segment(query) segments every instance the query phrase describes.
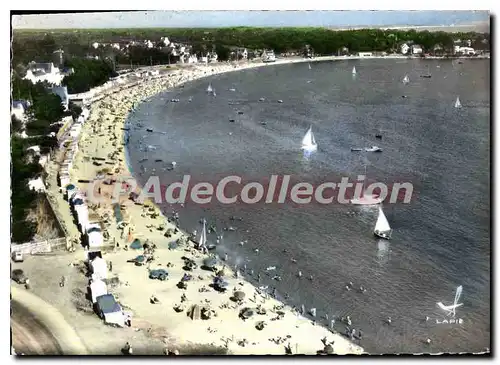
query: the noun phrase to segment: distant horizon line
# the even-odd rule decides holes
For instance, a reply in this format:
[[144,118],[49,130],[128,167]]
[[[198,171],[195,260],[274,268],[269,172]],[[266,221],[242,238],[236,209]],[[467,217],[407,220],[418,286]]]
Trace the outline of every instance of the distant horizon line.
[[490,30],[490,20],[486,21],[477,21],[448,25],[351,25],[347,26],[343,25],[335,26],[336,25],[310,26],[281,26],[249,25],[227,26],[189,26],[167,27],[148,27],[138,26],[98,28],[82,28],[84,27],[72,28],[12,28],[13,31],[27,31],[31,32],[44,31],[89,31],[118,30],[122,30],[163,29],[216,29],[239,28],[269,28],[273,29],[294,28],[302,29],[307,28],[327,29],[336,31],[351,30],[374,29],[393,30],[400,29],[420,29],[425,30],[425,28],[451,28],[480,27],[488,26],[488,33]]

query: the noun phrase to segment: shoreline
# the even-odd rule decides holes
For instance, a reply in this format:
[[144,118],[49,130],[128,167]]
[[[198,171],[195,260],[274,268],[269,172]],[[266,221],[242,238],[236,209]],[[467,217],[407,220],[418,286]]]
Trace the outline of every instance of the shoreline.
[[[170,76],[165,77],[158,81],[148,81],[129,89],[121,90],[114,94],[108,95],[93,105],[91,115],[88,121],[84,126],[80,140],[80,144],[86,143],[90,126],[97,122],[96,113],[101,119],[100,128],[112,132],[112,137],[106,141],[93,138],[91,143],[97,145],[95,151],[107,152],[106,145],[109,140],[118,141],[122,149],[118,152],[119,168],[118,176],[122,173],[127,173],[136,181],[127,158],[126,146],[120,143],[124,140],[125,134],[124,127],[129,115],[130,106],[135,102],[146,99],[159,93],[178,86],[186,82],[226,72],[239,71],[249,68],[261,67],[267,65],[263,63],[252,64],[248,63],[240,67],[236,65],[215,65],[209,68],[196,66],[189,69],[182,69],[173,71]],[[202,334],[201,328],[209,324],[212,330],[217,326],[217,332],[225,332],[226,338],[237,335],[249,337],[253,337],[254,346],[244,347],[226,342],[226,346],[231,354],[284,354],[283,346],[287,344],[283,342],[274,345],[264,344],[257,345],[258,339],[274,331],[267,330],[270,326],[260,331],[253,327],[243,330],[242,320],[238,318],[238,312],[242,307],[235,306],[229,301],[218,306],[223,308],[222,313],[218,313],[218,317],[224,317],[224,321],[214,324],[214,320],[202,321],[195,321],[190,319],[183,313],[177,313],[170,309],[171,315],[166,325],[176,338],[188,337],[186,331],[200,334],[191,342],[199,344],[211,344],[219,346],[223,345],[217,335]],[[141,320],[159,323],[158,318],[151,313],[150,305],[146,300],[144,305],[137,301],[137,287],[157,293],[161,286],[172,286],[167,291],[171,294],[166,298],[161,298],[162,305],[168,301],[169,306],[177,304],[173,299],[175,295],[179,296],[183,293],[174,286],[175,281],[171,277],[182,276],[185,272],[174,268],[182,265],[182,255],[184,251],[171,250],[161,247],[184,235],[182,231],[171,239],[157,238],[155,234],[147,234],[158,247],[157,253],[160,259],[170,260],[174,267],[168,269],[170,279],[162,284],[145,277],[139,283],[132,273],[142,269],[126,263],[117,263],[121,258],[125,262],[125,256],[131,256],[131,253],[122,250],[104,255],[107,260],[113,257],[113,267],[122,279],[129,282],[136,281],[135,295],[131,295],[130,287],[119,287],[116,293],[122,303],[130,307]],[[359,354],[363,353],[363,349],[357,345],[351,343],[342,335],[335,333],[321,326],[312,324],[309,320],[296,314],[287,306],[279,310],[286,312],[287,316],[279,321],[281,325],[271,325],[274,327],[288,328],[288,332],[296,332],[297,336],[292,335],[288,342],[299,341],[293,351],[297,350],[299,354],[315,354],[322,346],[321,338],[327,337],[329,341],[334,338],[334,352],[342,354],[352,353]],[[234,273],[226,267],[226,276],[231,288],[236,288],[247,293],[246,305],[251,306],[256,303],[258,297],[266,307],[274,306],[266,310],[276,312],[276,309],[285,305],[261,293],[248,281],[241,278],[233,278]],[[132,234],[135,237],[145,237],[138,232],[143,231],[147,232],[147,223],[153,223],[143,218],[143,208],[132,204],[130,200],[124,203],[135,229]],[[95,169],[90,160],[84,161],[82,154],[86,147],[80,146],[80,152],[75,162],[75,167],[72,173],[72,181],[86,178],[92,180],[95,176]],[[221,295],[213,291],[200,294],[191,290],[186,290],[190,297],[198,297],[193,302],[198,302],[201,298],[209,297],[211,302],[220,301]],[[174,224],[166,222],[166,218],[160,212],[158,207],[152,204],[153,209],[159,216],[161,223],[167,228],[175,229]],[[184,249],[190,252],[195,260],[206,257],[189,245]],[[306,339],[297,339],[306,329],[311,335]],[[193,283],[196,289],[200,289],[209,283],[201,283],[197,281]],[[111,154],[121,149],[115,144],[109,148]],[[109,234],[116,240],[119,234],[113,234],[114,229],[108,229]],[[108,101],[113,102],[111,110],[106,111]],[[88,172],[94,176],[81,176],[83,171]],[[139,297],[154,295],[145,292]],[[231,329],[239,327],[238,333],[234,333]],[[114,124],[111,120],[112,113],[115,117]],[[270,319],[259,315],[258,319]],[[208,272],[202,271],[200,277]],[[254,301],[250,300],[253,293]],[[178,328],[173,324],[178,322]],[[227,293],[223,296],[230,297]]]

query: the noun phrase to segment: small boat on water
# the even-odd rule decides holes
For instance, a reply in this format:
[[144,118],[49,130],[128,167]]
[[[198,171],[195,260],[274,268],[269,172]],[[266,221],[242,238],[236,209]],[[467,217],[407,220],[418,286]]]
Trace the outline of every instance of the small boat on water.
[[424,74],[426,75],[420,75],[421,78],[430,78],[433,76],[429,74]]
[[365,151],[368,152],[382,152],[382,149],[377,146],[373,146],[365,148]]
[[212,93],[213,91],[213,89],[211,83],[210,83],[207,88],[207,93]]
[[353,66],[352,73],[352,75],[356,75],[357,73],[355,66]]
[[392,230],[388,221],[381,207],[379,207],[378,217],[375,226],[374,231],[374,235],[381,238],[389,240],[390,239],[392,234]]
[[351,147],[351,152],[355,152],[362,151],[362,148],[357,148]]
[[146,131],[149,132],[153,132],[153,129],[149,128],[147,128]]
[[301,148],[306,151],[313,151],[317,150],[317,143],[316,143],[314,135],[312,131],[312,127],[310,127],[306,133],[302,140],[302,146]]
[[375,137],[377,139],[382,139],[382,135],[380,134],[376,134]]
[[454,107],[457,108],[461,108],[462,106],[462,105],[458,96],[457,95],[456,103],[455,101]]
[[409,81],[410,81],[408,76],[407,73],[404,77],[402,82],[405,84],[409,83]]

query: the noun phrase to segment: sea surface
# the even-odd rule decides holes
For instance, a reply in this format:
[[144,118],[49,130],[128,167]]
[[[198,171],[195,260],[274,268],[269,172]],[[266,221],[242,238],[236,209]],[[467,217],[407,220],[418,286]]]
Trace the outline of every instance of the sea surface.
[[[130,118],[129,164],[142,184],[152,175],[158,175],[162,184],[180,181],[189,173],[193,182],[216,182],[225,176],[238,175],[245,182],[267,183],[272,175],[291,175],[293,180],[319,184],[326,181],[339,182],[342,175],[354,179],[366,169],[369,182],[412,182],[414,189],[411,203],[385,204],[383,208],[394,232],[390,241],[377,239],[373,234],[378,208],[336,204],[220,204],[215,201],[203,206],[188,202],[184,207],[161,204],[164,213],[180,212],[180,225],[189,232],[201,228],[200,219],[205,218],[219,229],[233,226],[237,231],[224,231],[216,252],[229,255],[229,265],[238,265],[244,276],[255,282],[261,272],[260,286],[267,286],[292,305],[317,309],[317,321],[327,324],[324,314],[337,319],[335,328],[342,333],[345,328],[339,317],[350,315],[355,329],[364,331],[361,345],[370,353],[475,352],[490,347],[490,60],[464,60],[462,64],[448,60],[387,60],[336,61],[306,64],[273,65],[204,78],[146,100]],[[435,303],[452,304],[459,284],[464,287],[455,319],[462,319],[462,324],[437,324],[447,317]],[[320,147],[310,156],[303,156],[299,143],[310,125]],[[350,147],[381,146],[383,153],[351,152]],[[216,93],[216,97],[205,92],[210,82]],[[453,107],[458,95],[463,106],[460,110]],[[172,160],[178,163],[173,172],[166,169]],[[354,289],[349,291],[344,288],[348,282],[354,282]],[[410,79],[408,86],[401,82],[406,73]],[[209,242],[216,242],[216,234],[209,234]],[[358,69],[355,77],[350,73],[354,65]],[[276,266],[276,270],[265,272],[268,266]],[[382,140],[374,139],[377,133],[384,135]],[[359,285],[367,289],[365,293],[358,292]],[[433,78],[420,78],[430,72]],[[231,216],[242,218],[231,222]]]

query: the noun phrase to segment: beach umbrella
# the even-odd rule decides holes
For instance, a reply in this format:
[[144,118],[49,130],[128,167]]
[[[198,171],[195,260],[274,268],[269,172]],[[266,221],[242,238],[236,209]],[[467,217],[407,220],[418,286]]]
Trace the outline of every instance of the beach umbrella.
[[242,319],[247,319],[253,316],[254,315],[254,311],[250,308],[245,308],[240,311],[240,317],[244,318]]
[[131,249],[133,249],[137,250],[142,248],[142,247],[141,243],[139,239],[135,239],[130,246]]
[[241,301],[245,298],[245,293],[242,291],[238,291],[234,292],[233,296],[236,300]]
[[216,266],[217,262],[216,258],[212,257],[207,257],[203,262],[204,266],[206,266],[208,268],[212,268]]
[[171,250],[177,249],[179,245],[177,241],[173,242],[170,242],[168,245],[168,249]]

